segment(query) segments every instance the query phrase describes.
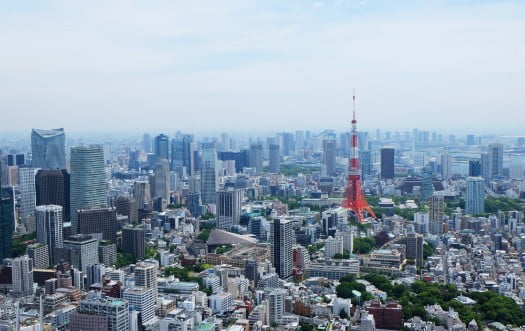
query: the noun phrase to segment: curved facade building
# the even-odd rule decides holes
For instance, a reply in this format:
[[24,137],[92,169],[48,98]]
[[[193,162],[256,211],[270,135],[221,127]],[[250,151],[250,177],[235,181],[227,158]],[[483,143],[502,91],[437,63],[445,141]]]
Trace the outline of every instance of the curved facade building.
[[107,204],[106,195],[106,186],[103,147],[98,145],[71,147],[70,172],[70,196],[71,228],[72,234],[77,234],[78,225],[77,210],[103,207]]
[[31,135],[32,157],[32,164],[33,168],[52,169],[66,169],[65,144],[65,134],[63,128],[50,130],[33,129]]

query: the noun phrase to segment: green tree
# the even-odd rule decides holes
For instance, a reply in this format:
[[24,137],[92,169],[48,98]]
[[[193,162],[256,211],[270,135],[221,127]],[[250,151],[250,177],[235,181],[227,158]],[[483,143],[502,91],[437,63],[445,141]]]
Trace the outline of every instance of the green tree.
[[375,239],[372,237],[365,237],[363,238],[354,238],[354,242],[353,253],[356,254],[369,254],[376,246]]

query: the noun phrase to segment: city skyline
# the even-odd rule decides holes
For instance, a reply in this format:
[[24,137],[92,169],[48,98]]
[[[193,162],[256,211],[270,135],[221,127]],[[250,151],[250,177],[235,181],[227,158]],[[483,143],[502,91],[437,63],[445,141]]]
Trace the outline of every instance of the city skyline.
[[[0,99],[10,131],[27,131],[34,127],[65,127],[69,131],[137,130],[160,131],[175,127],[190,131],[248,131],[268,127],[276,130],[325,129],[345,130],[349,125],[351,113],[351,89],[356,87],[358,120],[362,129],[385,128],[408,130],[414,127],[455,130],[468,127],[478,131],[519,133],[519,118],[524,98],[519,88],[525,84],[525,67],[520,59],[525,50],[525,41],[517,32],[525,29],[523,16],[525,5],[517,1],[498,2],[480,1],[463,2],[413,1],[393,4],[387,1],[340,1],[329,1],[245,3],[241,2],[186,4],[171,2],[130,4],[110,2],[84,4],[61,2],[4,3],[0,7],[0,39],[9,46],[0,54],[2,77]],[[16,121],[20,113],[32,114],[30,120]],[[234,125],[230,120],[234,115],[237,119]]]

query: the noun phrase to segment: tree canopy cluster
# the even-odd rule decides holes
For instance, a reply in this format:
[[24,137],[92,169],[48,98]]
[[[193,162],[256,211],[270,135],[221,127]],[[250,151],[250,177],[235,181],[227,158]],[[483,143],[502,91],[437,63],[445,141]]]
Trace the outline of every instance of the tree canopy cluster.
[[352,291],[357,291],[361,293],[361,300],[362,302],[374,299],[373,298],[372,295],[366,291],[366,286],[362,284],[357,282],[355,276],[351,275],[346,275],[340,279],[340,284],[336,288],[336,293],[338,297],[348,299],[352,299],[352,303],[356,304],[360,304],[359,299],[355,297]]
[[369,254],[376,246],[376,242],[374,238],[372,237],[357,237],[359,238],[354,238],[353,245],[353,253],[356,254]]
[[408,319],[417,315],[426,321],[430,319],[425,310],[424,307],[428,305],[438,304],[447,312],[451,307],[458,313],[461,320],[467,324],[474,319],[481,326],[492,322],[497,321],[503,324],[521,325],[525,325],[525,316],[514,300],[491,291],[483,292],[471,292],[464,294],[477,302],[473,305],[465,305],[454,299],[461,294],[453,284],[443,285],[435,283],[429,283],[422,281],[416,281],[409,287],[399,284],[393,285],[389,279],[382,275],[371,273],[362,277],[387,294],[389,299],[393,299],[398,300],[403,307],[404,318]]

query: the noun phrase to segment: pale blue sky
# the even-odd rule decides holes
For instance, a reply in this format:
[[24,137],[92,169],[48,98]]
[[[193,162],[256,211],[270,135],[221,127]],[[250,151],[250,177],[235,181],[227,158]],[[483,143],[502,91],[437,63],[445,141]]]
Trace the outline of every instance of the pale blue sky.
[[33,127],[64,127],[69,130],[167,131],[259,131],[307,129],[345,129],[350,115],[352,87],[357,89],[359,125],[364,129],[406,130],[414,127],[478,132],[521,133],[525,118],[525,1],[409,1],[380,0],[282,1],[17,1],[0,2],[0,111],[3,123],[9,123],[7,130],[27,130]]

